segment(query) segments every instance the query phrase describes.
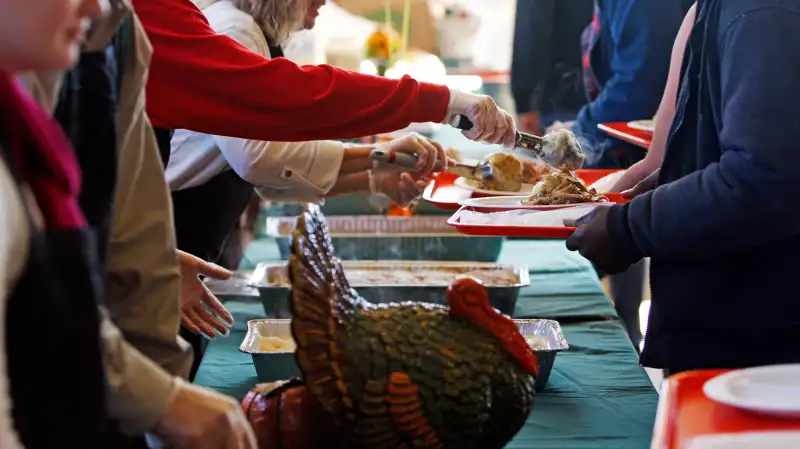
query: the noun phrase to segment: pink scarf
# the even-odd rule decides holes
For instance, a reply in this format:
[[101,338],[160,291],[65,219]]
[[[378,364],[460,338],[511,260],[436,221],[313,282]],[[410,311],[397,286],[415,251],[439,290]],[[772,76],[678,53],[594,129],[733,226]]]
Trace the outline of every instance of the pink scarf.
[[86,222],[78,203],[81,181],[80,167],[66,136],[56,121],[28,95],[12,77],[4,73],[0,73],[0,112],[8,146],[5,150],[9,154],[13,171],[18,173],[20,178],[30,186],[48,229],[75,229],[85,227]]

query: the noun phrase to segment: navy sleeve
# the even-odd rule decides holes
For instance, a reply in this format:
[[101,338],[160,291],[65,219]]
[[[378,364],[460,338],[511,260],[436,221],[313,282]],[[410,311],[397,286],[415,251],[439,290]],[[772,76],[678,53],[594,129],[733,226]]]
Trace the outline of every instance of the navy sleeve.
[[517,112],[522,113],[539,111],[540,98],[550,63],[553,44],[552,40],[555,0],[517,0],[511,71],[511,88]]
[[800,8],[767,7],[748,11],[720,30],[720,83],[722,124],[720,136],[722,155],[719,161],[635,199],[626,206],[613,206],[609,224],[614,235],[628,234],[632,244],[644,255],[664,259],[697,259],[721,256],[728,253],[762,247],[800,233],[800,115],[796,112],[800,101],[800,59],[793,56],[800,54]]
[[683,19],[682,7],[678,2],[667,0],[620,0],[613,2],[605,2],[605,8],[611,9],[602,13],[609,17],[610,34],[612,38],[610,68],[611,76],[596,99],[581,109],[572,131],[587,140],[590,145],[610,139],[596,127],[599,123],[652,118],[659,105],[666,81],[673,43]]

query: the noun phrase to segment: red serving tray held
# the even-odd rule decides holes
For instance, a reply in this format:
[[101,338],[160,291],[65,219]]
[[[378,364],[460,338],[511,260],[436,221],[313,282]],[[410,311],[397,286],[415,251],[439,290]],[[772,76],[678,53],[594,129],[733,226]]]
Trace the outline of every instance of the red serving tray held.
[[703,389],[705,382],[716,376],[724,373],[729,370],[703,370],[679,374],[665,380],[661,392],[652,441],[651,449],[680,449],[686,446],[692,438],[703,435],[759,431],[800,431],[800,419],[778,419],[755,414],[712,401],[705,396]]
[[652,142],[652,133],[644,130],[632,128],[625,122],[613,122],[611,123],[604,123],[598,124],[598,128],[610,135],[626,142],[636,145],[648,150]]
[[[479,236],[525,237],[530,238],[553,239],[566,239],[575,231],[575,227],[516,226],[500,225],[492,225],[461,223],[460,216],[464,211],[475,211],[475,208],[468,206],[463,206],[455,214],[448,219],[447,224],[456,228],[461,234]],[[490,212],[509,211],[509,209],[497,209],[497,210],[481,208],[479,212],[484,213]]]
[[[476,194],[472,191],[454,185],[455,180],[460,176],[448,172],[436,173],[424,191],[422,198],[432,204],[436,207],[445,210],[458,210],[461,206],[458,202],[487,195]],[[593,183],[605,176],[620,171],[617,169],[586,169],[584,170],[576,170],[575,175],[581,179],[588,185]],[[611,202],[618,203],[622,203],[628,201],[617,193],[609,193],[605,194]]]

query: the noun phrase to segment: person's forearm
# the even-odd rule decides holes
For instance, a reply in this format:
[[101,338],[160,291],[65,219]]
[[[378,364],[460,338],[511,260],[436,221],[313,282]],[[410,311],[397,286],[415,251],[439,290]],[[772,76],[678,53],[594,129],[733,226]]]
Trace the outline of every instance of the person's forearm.
[[326,193],[325,198],[326,198],[355,193],[369,191],[369,177],[367,171],[363,171],[356,173],[352,173],[340,176],[337,180],[336,184]]
[[270,60],[253,53],[226,36],[217,35],[210,27],[201,12],[188,0],[134,0],[133,4],[146,30],[154,50],[147,85],[147,107],[150,118],[156,126],[188,129],[210,134],[274,141],[298,141],[351,138],[394,131],[414,122],[443,122],[451,92],[444,86],[418,82],[408,77],[399,80],[363,75],[324,65],[300,67],[284,58]]
[[121,333],[101,309],[103,319],[101,323],[101,334],[105,369],[107,381],[107,403],[110,416],[119,422],[122,431],[129,435],[136,435],[152,430],[165,414],[173,395],[175,386],[174,377],[142,354],[127,342]]
[[376,147],[373,145],[347,145],[344,149],[344,154],[341,166],[339,170],[339,175],[341,176],[365,171],[372,168],[373,164],[369,153]]

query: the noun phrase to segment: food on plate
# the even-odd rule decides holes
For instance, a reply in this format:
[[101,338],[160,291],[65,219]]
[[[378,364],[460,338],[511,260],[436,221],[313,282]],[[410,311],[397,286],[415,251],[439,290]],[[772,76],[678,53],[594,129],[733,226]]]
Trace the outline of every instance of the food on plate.
[[523,183],[534,185],[543,179],[544,176],[553,173],[554,168],[545,162],[539,159],[523,159],[522,162],[523,166],[522,179]]
[[581,168],[585,157],[580,144],[575,134],[566,129],[560,129],[544,136],[542,139],[541,149],[545,159],[560,166],[566,166],[571,170],[575,170]]
[[596,192],[596,190],[587,188],[581,180],[572,174],[568,167],[562,166],[560,172],[551,174],[546,176],[534,187],[533,194],[522,204],[529,205],[556,205],[586,203],[601,202],[608,200],[605,196]]
[[295,343],[291,339],[271,336],[262,336],[259,340],[259,352],[293,352],[296,347]]
[[[367,449],[413,447],[473,447],[485,449],[501,449],[510,441],[524,425],[532,409],[535,379],[539,374],[537,356],[520,333],[517,324],[491,307],[486,289],[475,279],[461,278],[452,282],[446,296],[448,306],[410,302],[375,305],[366,301],[354,290],[335,255],[324,219],[318,207],[310,206],[300,218],[292,243],[291,276],[292,331],[298,344],[295,355],[309,393],[315,398],[307,407],[321,406],[342,434],[342,440],[329,440],[325,447],[343,446]],[[304,406],[298,402],[292,406],[281,404],[281,415],[288,413],[303,420],[296,425],[310,429],[317,428],[307,413],[291,408]],[[248,415],[251,421],[266,419],[260,412]],[[261,438],[280,438],[281,429],[276,430]]]
[[520,191],[522,184],[523,166],[520,160],[508,153],[495,153],[490,155],[480,163],[474,171],[471,180],[477,187],[486,190],[516,192]]

